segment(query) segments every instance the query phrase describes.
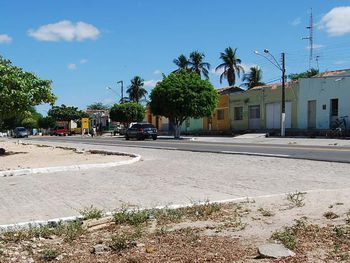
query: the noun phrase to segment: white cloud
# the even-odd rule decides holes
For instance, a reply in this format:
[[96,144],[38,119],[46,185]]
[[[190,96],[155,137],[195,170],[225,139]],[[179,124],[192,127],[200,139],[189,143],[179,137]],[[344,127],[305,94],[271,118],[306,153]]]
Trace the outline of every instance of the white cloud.
[[350,6],[344,6],[340,7],[336,7],[331,10],[326,14],[323,16],[319,24],[319,29],[322,29],[327,31],[330,36],[341,36],[345,34],[350,33]]
[[0,43],[3,43],[8,44],[12,42],[12,38],[6,34],[0,34]]
[[297,18],[296,18],[291,22],[289,23],[293,26],[299,26],[297,25],[301,24],[301,18],[299,17]]
[[77,69],[77,65],[74,63],[70,63],[72,64],[68,64],[67,68],[70,70],[76,70]]
[[156,84],[161,80],[146,80],[148,81],[144,81],[144,86],[153,88],[154,86],[155,88]]
[[159,70],[156,70],[152,73],[155,75],[159,75],[163,73]]
[[343,60],[339,60],[334,63],[336,65],[342,65],[347,63],[347,61]]
[[85,64],[89,61],[86,59],[81,59],[79,63],[81,64]]
[[100,32],[94,25],[83,22],[72,23],[72,22],[67,20],[63,20],[56,23],[44,25],[35,30],[31,29],[28,31],[28,35],[40,41],[61,41],[59,40],[68,41],[82,41],[86,39],[96,39],[100,36]]

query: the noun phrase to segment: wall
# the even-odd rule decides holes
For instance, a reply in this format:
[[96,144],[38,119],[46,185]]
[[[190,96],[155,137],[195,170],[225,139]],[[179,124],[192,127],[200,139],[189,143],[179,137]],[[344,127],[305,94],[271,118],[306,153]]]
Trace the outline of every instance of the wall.
[[[271,85],[267,86],[257,87],[243,92],[230,94],[229,108],[230,112],[231,120],[231,128],[234,130],[249,130],[249,106],[260,105],[260,129],[262,130],[266,129],[266,104],[271,103],[280,103],[281,99],[282,89],[280,85]],[[285,91],[286,101],[291,102],[291,128],[297,128],[297,117],[298,119],[297,111],[297,100],[299,87],[297,83],[292,83],[287,85]],[[234,111],[234,107],[243,107],[243,120],[235,120]]]
[[338,108],[339,112],[338,116],[350,116],[350,77],[343,77],[341,75],[331,77],[300,79],[300,92],[298,104],[298,127],[301,129],[308,129],[308,100],[316,100],[316,129],[330,129],[330,100],[338,98]]
[[189,118],[183,122],[181,126],[181,132],[201,132],[203,129],[203,119],[201,118],[197,119],[193,118]]
[[[229,95],[219,95],[218,105],[217,106],[213,114],[210,119],[207,117],[203,118],[203,127],[204,131],[227,131],[231,130],[230,123],[229,101]],[[218,118],[218,111],[223,109],[224,113],[224,118],[220,120]],[[210,128],[210,124],[211,122],[211,126]]]

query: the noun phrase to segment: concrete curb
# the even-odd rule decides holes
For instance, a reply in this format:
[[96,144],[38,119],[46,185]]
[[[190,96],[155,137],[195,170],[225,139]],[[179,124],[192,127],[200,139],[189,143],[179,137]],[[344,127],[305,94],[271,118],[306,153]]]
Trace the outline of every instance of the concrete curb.
[[[22,230],[38,227],[45,226],[49,226],[54,227],[61,223],[65,223],[72,222],[79,220],[84,220],[84,216],[81,215],[77,216],[72,216],[52,219],[46,220],[39,220],[9,224],[0,225],[0,233],[10,231]],[[177,204],[157,206],[153,208],[157,210],[166,209],[177,209],[182,208],[191,207],[195,205],[214,204],[223,204],[228,203],[243,202],[257,199],[261,199],[285,196],[292,192],[285,192],[287,193],[270,194],[255,196],[240,197],[229,199],[220,200],[212,201],[203,201],[194,203],[186,204]],[[303,193],[309,193],[325,191],[333,191],[337,189],[314,189],[312,190],[300,191]],[[116,210],[103,213],[103,218],[111,217],[114,213],[120,210]],[[149,208],[145,208],[137,209],[134,208],[126,210],[131,212],[136,210],[139,211],[149,210]]]
[[105,163],[93,164],[85,164],[77,165],[61,166],[51,167],[33,168],[13,170],[0,171],[0,177],[25,176],[23,175],[38,174],[49,173],[60,172],[64,172],[79,171],[97,168],[108,168],[113,167],[130,164],[137,162],[141,159],[141,155],[135,154],[130,154],[117,152],[103,151],[91,150],[87,152],[98,154],[104,154],[134,157],[130,160],[126,160],[122,161]]

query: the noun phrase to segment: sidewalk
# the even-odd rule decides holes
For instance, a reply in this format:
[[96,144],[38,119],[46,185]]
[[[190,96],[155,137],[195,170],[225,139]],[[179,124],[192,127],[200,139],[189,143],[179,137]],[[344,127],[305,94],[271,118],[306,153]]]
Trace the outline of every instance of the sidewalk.
[[346,147],[350,147],[350,140],[342,139],[311,138],[289,137],[280,138],[276,137],[267,137],[267,138],[260,136],[255,137],[251,136],[241,137],[243,136],[231,137],[206,137],[182,137],[185,139],[191,139],[192,141],[205,142],[230,143],[255,144],[270,144],[289,145],[312,146],[333,146]]

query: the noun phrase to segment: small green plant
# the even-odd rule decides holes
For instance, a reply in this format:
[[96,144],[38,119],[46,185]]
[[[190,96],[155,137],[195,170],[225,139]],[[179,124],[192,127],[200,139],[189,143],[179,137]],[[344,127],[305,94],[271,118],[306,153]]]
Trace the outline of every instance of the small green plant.
[[272,237],[273,239],[281,241],[284,246],[291,250],[295,249],[295,248],[297,244],[297,240],[296,236],[294,232],[291,228],[286,227],[283,231],[278,231],[274,233],[273,233]]
[[274,215],[275,214],[270,211],[271,210],[265,209],[261,207],[261,208],[258,209],[258,210],[262,215],[266,217],[270,217]]
[[345,236],[346,232],[342,227],[335,226],[333,229],[334,232],[337,237],[340,238]]
[[128,244],[130,240],[129,239],[127,235],[123,234],[116,234],[111,237],[111,242],[110,246],[113,250],[118,251],[124,250],[124,249],[128,248]]
[[156,210],[154,211],[154,215],[157,220],[157,223],[162,224],[162,223],[175,222],[180,222],[183,218],[185,216],[184,211],[184,209],[175,209],[163,208],[165,209]]
[[187,208],[185,208],[185,214],[196,217],[198,219],[208,218],[210,216],[220,211],[222,207],[220,204],[216,203],[211,203],[208,201],[207,201],[203,204],[194,204],[194,205]]
[[84,228],[83,230],[82,222],[79,220],[64,224],[62,224],[58,225],[55,232],[58,236],[62,236],[67,241],[72,241],[84,233]]
[[326,212],[322,215],[328,219],[335,219],[339,217],[338,215],[331,211],[327,211],[329,212]]
[[301,207],[305,205],[303,201],[304,201],[306,193],[296,191],[295,193],[291,193],[287,194],[287,200],[292,203],[292,205],[297,207]]
[[94,219],[98,219],[102,218],[103,214],[103,210],[97,208],[91,205],[90,207],[84,208],[84,209],[80,211],[80,213],[84,218],[85,220]]
[[149,218],[151,214],[151,211],[147,210],[131,210],[123,209],[123,210],[114,214],[114,220],[116,224],[126,224],[136,226],[140,225],[146,222]]
[[44,261],[52,261],[56,259],[60,254],[60,252],[54,249],[45,249],[42,253],[40,258]]

